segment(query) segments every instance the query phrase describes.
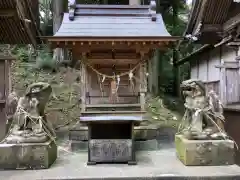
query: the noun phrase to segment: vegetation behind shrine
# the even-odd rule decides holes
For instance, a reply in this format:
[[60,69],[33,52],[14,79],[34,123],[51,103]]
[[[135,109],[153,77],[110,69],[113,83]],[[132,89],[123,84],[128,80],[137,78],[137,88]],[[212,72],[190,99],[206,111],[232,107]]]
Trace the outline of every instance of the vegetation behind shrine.
[[[39,47],[35,52],[28,46],[15,46],[12,52],[17,55],[18,59],[13,66],[13,89],[21,95],[29,83],[40,81],[48,82],[53,86],[54,92],[47,109],[49,117],[55,126],[56,127],[60,124],[65,124],[65,122],[73,121],[78,119],[80,112],[79,101],[80,93],[79,95],[80,89],[78,81],[77,81],[79,73],[76,69],[69,68],[65,61],[60,62],[53,58],[52,52],[45,46]],[[182,108],[181,101],[177,98],[173,96],[173,84],[175,76],[173,69],[172,59],[173,52],[171,48],[167,53],[159,52],[157,54],[158,68],[158,73],[155,77],[159,83],[155,90],[151,93],[155,96],[158,96],[162,98],[163,102],[158,98],[151,98],[149,105],[149,111],[152,115],[153,121],[163,120],[164,123],[175,116],[180,120],[180,115],[183,109]],[[183,33],[186,26],[187,16],[189,9],[185,3],[185,1],[178,1],[174,4],[175,1],[168,1],[172,3],[165,6],[158,4],[158,11],[161,11],[168,30],[171,34],[181,36]],[[51,0],[40,0],[40,13],[39,14],[41,22],[41,31],[43,35],[52,35],[53,33],[54,20],[53,13],[54,9]],[[188,65],[185,65],[181,68],[180,75],[181,80],[188,78]],[[194,48],[189,44],[184,44],[182,48],[185,51],[180,51],[180,56],[184,56]],[[61,0],[57,0],[57,5],[62,6],[66,9],[65,1]],[[167,106],[171,111],[165,108]],[[177,10],[177,17],[175,10]]]

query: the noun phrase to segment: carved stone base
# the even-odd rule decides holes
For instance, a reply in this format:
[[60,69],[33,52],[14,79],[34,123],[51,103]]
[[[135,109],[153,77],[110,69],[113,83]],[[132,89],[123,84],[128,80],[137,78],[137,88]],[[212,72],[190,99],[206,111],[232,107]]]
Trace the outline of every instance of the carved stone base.
[[41,143],[33,143],[11,144],[0,144],[0,169],[45,169],[50,167],[55,161],[57,157],[57,148],[56,144],[52,141],[47,141],[49,142]]
[[184,165],[189,166],[207,166],[211,165],[213,166],[226,165],[230,165],[234,164],[234,142],[230,140],[189,140],[180,135],[176,135],[175,138],[175,142],[177,155],[180,160]]
[[135,157],[132,150],[132,140],[130,139],[110,139],[112,140],[104,139],[93,139],[89,141],[89,162],[104,163],[127,163],[130,161],[135,161]]

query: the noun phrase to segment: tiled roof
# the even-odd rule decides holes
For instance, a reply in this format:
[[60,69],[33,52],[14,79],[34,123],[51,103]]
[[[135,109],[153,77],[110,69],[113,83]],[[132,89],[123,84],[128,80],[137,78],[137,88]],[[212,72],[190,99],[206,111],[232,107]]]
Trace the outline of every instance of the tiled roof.
[[119,5],[115,6],[111,5],[77,5],[74,14],[74,19],[70,21],[69,13],[65,13],[61,27],[58,31],[54,36],[57,37],[121,37],[169,37],[171,36],[166,29],[165,25],[162,18],[161,14],[155,14],[156,19],[153,19],[152,11],[150,6],[139,6]]

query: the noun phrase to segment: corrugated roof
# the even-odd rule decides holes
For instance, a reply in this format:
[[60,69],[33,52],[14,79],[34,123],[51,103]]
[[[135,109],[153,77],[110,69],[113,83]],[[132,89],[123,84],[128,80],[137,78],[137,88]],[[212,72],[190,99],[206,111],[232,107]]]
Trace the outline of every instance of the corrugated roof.
[[[5,13],[7,12],[8,14],[0,16],[0,43],[5,44],[36,44],[36,36],[37,28],[35,22],[35,18],[30,12],[30,8],[34,9],[38,6],[37,1],[32,2],[32,1],[27,0],[17,1],[13,0],[3,1],[4,0],[0,1],[0,13]],[[13,14],[9,16],[9,12]]]
[[[206,3],[202,3],[205,1],[201,0],[194,0],[193,3],[192,12],[189,19],[189,23],[187,27],[186,31],[184,35],[187,33],[194,34],[194,27],[196,27],[200,24],[197,23],[208,24],[223,24],[225,21],[227,17],[229,9],[233,0],[206,0]],[[200,15],[200,10],[203,10],[203,13],[201,14]]]
[[155,16],[157,17],[156,21],[152,21],[151,16],[149,10],[149,6],[131,6],[125,5],[121,6],[105,5],[77,5],[75,12],[74,20],[69,20],[69,13],[65,13],[61,27],[58,31],[54,36],[57,37],[107,37],[169,37],[171,36],[166,29],[165,25],[162,17],[160,13]]

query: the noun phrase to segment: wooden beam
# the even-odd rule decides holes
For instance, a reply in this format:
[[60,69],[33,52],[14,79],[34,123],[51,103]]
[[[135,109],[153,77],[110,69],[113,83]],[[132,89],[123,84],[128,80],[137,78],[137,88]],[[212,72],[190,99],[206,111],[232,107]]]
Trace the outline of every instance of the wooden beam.
[[88,58],[88,60],[92,63],[97,64],[101,64],[101,63],[105,64],[112,63],[116,64],[114,63],[119,64],[135,64],[140,60],[138,59],[94,59]]
[[236,62],[229,62],[226,64],[218,65],[214,66],[217,68],[226,69],[226,68],[231,69],[235,69],[240,68],[239,64],[236,60]]
[[223,24],[223,31],[225,31],[225,32],[230,30],[234,28],[234,27],[240,23],[240,13],[235,16],[231,18]]
[[114,54],[114,58],[112,56],[111,52],[101,53],[94,53],[90,52],[89,56],[88,54],[88,59],[136,59],[140,58],[137,53],[116,53]]
[[222,25],[220,24],[203,24],[202,26],[202,30],[200,31],[205,32],[222,32]]
[[115,36],[111,37],[81,37],[75,36],[77,37],[62,36],[58,37],[56,36],[48,37],[44,37],[44,36],[40,38],[42,38],[52,42],[62,41],[77,42],[113,42],[111,41],[118,42],[147,42],[145,43],[154,42],[174,42],[181,39],[181,37],[171,36],[173,37],[113,37]]
[[108,50],[123,50],[121,51],[128,50],[134,50],[141,51],[144,49],[149,49],[147,50],[159,48],[158,49],[166,50],[167,47],[168,46],[163,43],[160,42],[156,43],[150,43],[145,45],[137,44],[136,43],[128,45],[124,44],[116,44],[113,46],[109,43],[94,44],[88,45],[89,44],[83,45],[85,44],[81,45],[80,43],[75,42],[75,45],[71,44],[73,43],[68,43],[67,46],[64,40],[64,42],[51,42],[50,46],[53,48],[68,48],[72,49],[74,48],[78,49],[79,52],[93,51]]
[[17,15],[17,13],[15,9],[0,9],[0,17],[13,17]]

